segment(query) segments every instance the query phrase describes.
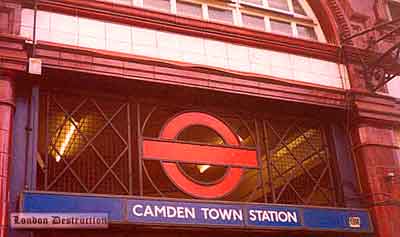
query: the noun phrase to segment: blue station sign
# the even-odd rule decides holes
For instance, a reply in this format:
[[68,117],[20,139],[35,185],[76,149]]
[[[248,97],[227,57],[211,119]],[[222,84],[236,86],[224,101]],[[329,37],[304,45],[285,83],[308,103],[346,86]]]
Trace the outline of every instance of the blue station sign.
[[34,212],[83,213],[87,212],[94,213],[98,212],[108,213],[111,223],[128,224],[173,225],[185,226],[190,225],[214,227],[265,229],[300,229],[312,231],[327,231],[372,233],[373,229],[368,211],[361,209],[327,208],[277,205],[218,202],[204,202],[188,200],[159,200],[134,197],[82,195],[36,192],[25,192],[22,198],[22,212]]

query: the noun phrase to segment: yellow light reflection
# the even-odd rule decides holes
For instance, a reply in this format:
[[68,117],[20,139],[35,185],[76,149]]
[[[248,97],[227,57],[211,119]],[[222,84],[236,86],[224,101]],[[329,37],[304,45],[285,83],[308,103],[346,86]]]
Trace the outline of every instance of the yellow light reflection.
[[206,170],[210,168],[210,165],[197,165],[197,167],[200,173],[204,173]]
[[67,130],[67,132],[59,149],[59,153],[58,153],[55,158],[57,163],[58,162],[62,160],[61,159],[65,152],[71,140],[76,129],[76,126],[79,126],[79,123],[75,122],[75,126],[71,121],[68,121],[65,125],[63,129]]
[[[272,187],[276,189],[284,185],[289,176],[292,180],[304,174],[304,170],[296,168],[297,166],[296,160],[292,159],[290,153],[295,151],[297,149],[301,149],[306,140],[319,135],[318,129],[310,129],[293,139],[284,146],[279,147],[270,157],[270,162],[274,164],[274,167],[269,175],[267,168],[263,169],[264,177],[269,177],[270,174],[275,179]],[[240,192],[235,195],[239,196],[243,196],[247,193],[253,192],[254,186],[257,182],[258,178],[257,174],[258,170],[250,170],[243,179],[243,186],[241,186]],[[303,160],[310,153],[306,152],[301,153],[298,158],[304,168],[310,170],[320,164],[323,160],[317,158],[321,155],[324,155],[325,151],[323,150],[316,153],[307,158],[307,160]],[[253,196],[254,201],[255,200],[263,195],[263,194],[260,188]],[[261,158],[264,163],[268,157],[264,154]],[[271,191],[267,185],[267,192]],[[281,175],[277,175],[279,171]],[[278,179],[276,179],[277,177],[282,177]]]

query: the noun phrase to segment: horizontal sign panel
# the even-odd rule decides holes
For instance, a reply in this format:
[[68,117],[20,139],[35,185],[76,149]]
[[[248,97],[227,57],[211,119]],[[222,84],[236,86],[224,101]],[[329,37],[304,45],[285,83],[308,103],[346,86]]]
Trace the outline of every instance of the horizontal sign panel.
[[87,212],[98,213],[108,213],[109,221],[113,223],[136,224],[154,224],[212,226],[263,229],[300,229],[320,231],[324,230],[344,232],[360,232],[371,233],[373,229],[368,211],[358,209],[324,208],[277,205],[228,203],[204,202],[184,200],[157,200],[133,197],[109,196],[90,196],[66,194],[35,192],[26,192],[23,196],[22,212],[30,212],[83,213]]
[[31,212],[36,213],[40,212],[51,213],[49,212],[58,213],[69,213],[73,212],[78,213],[107,213],[110,221],[123,220],[124,216],[124,200],[120,198],[108,198],[97,196],[64,195],[60,194],[43,194],[33,193],[24,193],[23,198],[23,212]]

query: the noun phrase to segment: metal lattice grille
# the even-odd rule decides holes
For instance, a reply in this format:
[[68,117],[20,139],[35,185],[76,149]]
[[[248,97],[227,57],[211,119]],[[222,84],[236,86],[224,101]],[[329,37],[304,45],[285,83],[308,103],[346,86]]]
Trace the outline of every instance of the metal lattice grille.
[[324,141],[323,129],[317,124],[309,123],[297,120],[277,121],[265,121],[265,134],[268,138],[266,142],[269,149],[269,154],[266,158],[270,170],[269,175],[272,195],[272,199],[276,202],[281,203],[300,203],[318,205],[327,205],[335,203],[332,176],[332,171],[328,154],[328,148]]
[[99,193],[130,194],[129,176],[131,163],[129,155],[130,140],[128,104],[124,102],[112,101],[96,98],[77,96],[50,95],[45,98],[46,102],[47,135],[46,140],[48,151],[45,155],[43,170],[44,178],[44,189],[58,191]]
[[[142,142],[147,139],[158,141],[161,130],[171,118],[186,111],[201,111],[191,106],[144,104],[133,101],[105,97],[53,94],[48,94],[41,99],[41,136],[40,155],[38,159],[38,189],[69,192],[134,195],[179,198],[194,198],[189,194],[184,192],[166,175],[161,160],[146,159],[143,155]],[[224,109],[201,110],[223,121],[237,137],[241,147],[257,151],[257,167],[245,168],[240,182],[234,190],[220,199],[231,201],[337,206],[332,160],[326,141],[324,124],[317,121],[298,119],[265,119],[228,112]],[[212,183],[223,178],[229,167],[218,165],[202,165],[178,162],[179,169],[186,176],[200,183]],[[177,143],[181,141],[205,144],[224,145],[224,141],[216,132],[198,125],[180,132],[173,142]]]

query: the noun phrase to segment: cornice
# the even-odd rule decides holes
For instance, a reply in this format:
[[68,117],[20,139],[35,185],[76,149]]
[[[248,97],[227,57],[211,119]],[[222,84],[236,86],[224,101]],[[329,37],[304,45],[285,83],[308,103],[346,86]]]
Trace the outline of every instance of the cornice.
[[243,94],[263,98],[276,99],[286,101],[291,101],[334,108],[344,108],[345,102],[345,91],[341,89],[297,81],[280,79],[278,78],[251,73],[244,73],[236,71],[219,68],[151,58],[141,56],[98,50],[39,41],[37,47],[36,53],[43,61],[44,69],[49,68],[67,70],[109,76],[113,77],[167,84],[186,86],[226,92],[237,94]]
[[383,126],[396,126],[400,125],[400,100],[385,94],[374,94],[366,92],[352,91],[355,112],[356,118],[359,122],[364,123]]
[[27,59],[28,59],[27,52],[25,48],[25,38],[13,35],[5,34],[0,34],[0,69],[7,69],[19,71],[25,71],[26,67]]

